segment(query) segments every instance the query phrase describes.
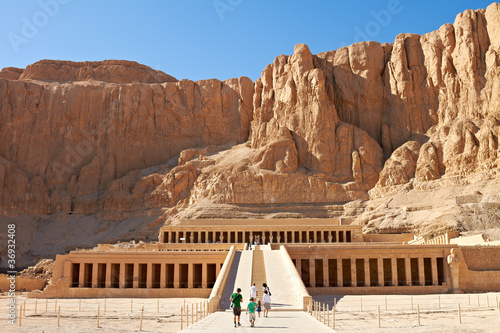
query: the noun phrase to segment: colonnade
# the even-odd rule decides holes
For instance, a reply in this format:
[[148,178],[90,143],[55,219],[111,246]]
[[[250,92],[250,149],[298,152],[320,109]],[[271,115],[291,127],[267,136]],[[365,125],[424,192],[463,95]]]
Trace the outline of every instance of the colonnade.
[[290,230],[291,228],[287,226],[286,230],[264,230],[242,231],[220,230],[206,230],[202,231],[196,230],[179,230],[163,231],[162,243],[240,243],[257,242],[261,244],[272,243],[344,243],[353,241],[354,231],[343,229],[335,230],[322,228],[307,230]]
[[190,288],[212,288],[221,269],[222,263],[209,263],[205,262],[199,263],[143,263],[139,262],[123,263],[92,263],[84,262],[76,263],[72,262],[70,271],[71,287],[76,288]]
[[297,257],[292,259],[306,287],[364,287],[387,286],[436,286],[445,284],[447,280],[445,261],[445,257],[427,257],[423,256],[415,257],[379,257],[366,257],[362,258],[350,257],[321,258],[309,257]]

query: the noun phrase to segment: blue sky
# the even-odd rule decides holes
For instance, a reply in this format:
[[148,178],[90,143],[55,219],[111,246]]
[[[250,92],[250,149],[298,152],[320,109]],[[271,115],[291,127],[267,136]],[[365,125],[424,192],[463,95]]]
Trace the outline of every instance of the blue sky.
[[391,43],[400,32],[421,34],[438,29],[443,23],[453,23],[457,14],[467,9],[485,8],[493,1],[471,0],[437,1],[420,0],[344,1],[311,0],[307,1],[281,0],[158,0],[154,1],[100,0],[28,0],[22,1],[0,0],[0,67],[23,67],[42,59],[56,59],[77,61],[115,59],[132,60],[163,71],[179,79],[187,78],[193,80],[216,78],[223,80],[232,77],[247,76],[254,80],[258,78],[264,67],[280,54],[291,54],[296,43],[306,43],[313,53],[334,50],[360,40],[372,40]]

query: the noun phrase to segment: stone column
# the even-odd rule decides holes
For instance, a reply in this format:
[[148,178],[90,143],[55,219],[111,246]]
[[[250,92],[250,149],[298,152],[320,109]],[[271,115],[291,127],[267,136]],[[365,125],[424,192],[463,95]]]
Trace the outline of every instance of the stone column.
[[124,288],[125,288],[126,277],[125,276],[125,263],[120,263],[119,265],[120,270],[119,271],[119,288],[123,289]]
[[365,278],[365,285],[368,287],[372,286],[371,285],[370,275],[370,271],[369,258],[364,258],[364,262]]
[[253,244],[253,231],[250,231],[250,235],[249,238],[251,243]]
[[425,279],[424,262],[423,257],[419,256],[418,258],[418,262],[419,280],[419,284],[420,286],[424,286],[425,284]]
[[309,258],[310,282],[311,287],[316,287],[316,283],[315,266],[315,258],[311,257]]
[[263,232],[262,235],[262,239],[261,243],[264,244],[266,244],[266,239],[265,232]]
[[357,275],[356,262],[356,258],[352,258],[350,259],[351,265],[351,285],[357,287]]
[[299,231],[299,243],[303,243],[302,231]]
[[317,234],[317,230],[314,230],[313,233],[313,241],[314,243],[318,243]]
[[202,288],[208,288],[207,275],[208,274],[207,263],[203,263],[202,266]]
[[411,259],[409,258],[405,258],[405,269],[406,285],[410,286],[412,285],[411,276]]
[[384,258],[379,256],[377,259],[378,277],[379,282],[379,286],[383,286],[385,285],[384,280],[384,272],[383,259]]
[[133,270],[133,289],[138,288],[138,282],[139,284],[138,277],[139,265],[138,263],[134,263]]
[[329,274],[328,263],[328,259],[327,257],[323,257],[323,283],[324,287],[328,287],[329,285]]
[[171,243],[172,241],[172,232],[168,232],[168,243]]
[[106,266],[105,287],[107,288],[111,288],[111,269],[112,265],[111,263],[107,263]]
[[166,265],[167,264],[164,263],[160,264],[160,288],[166,288]]
[[438,280],[437,259],[436,257],[432,257],[431,259],[432,273],[432,284],[435,286],[439,285],[438,284]]
[[85,263],[80,263],[79,280],[79,286],[81,289],[84,285],[85,269]]
[[198,243],[199,243],[203,242],[201,241],[202,239],[201,234],[202,236],[202,231],[198,231]]
[[296,242],[295,235],[295,230],[292,230],[292,243],[295,243]]
[[189,263],[188,266],[188,288],[193,288],[194,270],[194,265],[193,263]]
[[93,263],[92,278],[92,288],[97,288],[98,286],[98,265],[97,263]]
[[296,261],[296,268],[298,273],[302,280],[301,262],[301,258],[297,258]]
[[174,283],[174,288],[179,288],[180,286],[180,267],[179,263],[175,263],[174,266],[174,278],[173,285]]
[[332,243],[333,239],[332,232],[330,231],[328,231],[328,242],[331,243]]
[[337,271],[338,285],[339,287],[343,287],[343,279],[342,262],[342,258],[337,257]]
[[288,243],[288,233],[285,229],[284,234],[284,243]]
[[152,280],[153,276],[152,267],[152,263],[147,263],[147,275],[146,284],[146,288],[151,289],[152,287]]
[[391,259],[392,281],[393,286],[398,286],[398,283],[397,258],[393,257]]

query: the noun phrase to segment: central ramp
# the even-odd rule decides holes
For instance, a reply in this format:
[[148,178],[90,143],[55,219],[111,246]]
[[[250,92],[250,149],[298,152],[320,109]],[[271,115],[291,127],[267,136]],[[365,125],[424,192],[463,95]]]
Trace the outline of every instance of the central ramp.
[[305,312],[301,311],[276,311],[270,312],[269,317],[257,317],[255,327],[250,327],[248,316],[243,311],[241,317],[241,322],[242,326],[234,329],[233,320],[233,315],[231,311],[216,312],[183,330],[183,332],[204,332],[211,333],[232,332],[236,330],[238,332],[276,332],[280,333],[291,332],[295,332],[299,333],[308,332],[322,333],[335,331],[315,319]]

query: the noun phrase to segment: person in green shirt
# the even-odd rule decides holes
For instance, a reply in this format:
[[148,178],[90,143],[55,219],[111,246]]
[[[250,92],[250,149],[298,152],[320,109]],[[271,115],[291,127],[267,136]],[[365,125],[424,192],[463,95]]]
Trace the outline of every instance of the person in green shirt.
[[[232,304],[231,304],[233,308],[234,322],[234,327],[241,326],[240,322],[241,310],[241,303],[243,300],[243,298],[241,294],[241,289],[237,288],[236,292],[231,295],[230,300]],[[236,323],[236,318],[238,318],[238,323]]]
[[250,314],[249,315],[249,320],[252,328],[254,325],[256,318],[255,312],[257,307],[257,303],[255,302],[253,297],[249,299],[251,300],[250,301],[247,306],[246,313]]

